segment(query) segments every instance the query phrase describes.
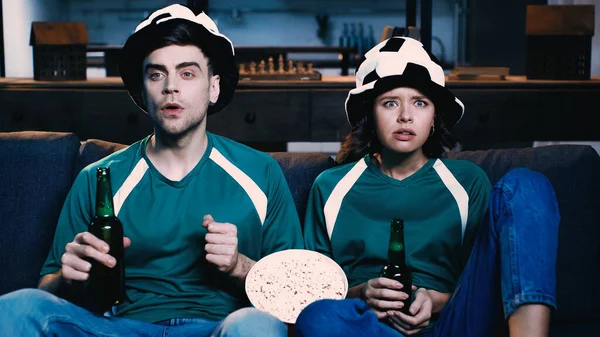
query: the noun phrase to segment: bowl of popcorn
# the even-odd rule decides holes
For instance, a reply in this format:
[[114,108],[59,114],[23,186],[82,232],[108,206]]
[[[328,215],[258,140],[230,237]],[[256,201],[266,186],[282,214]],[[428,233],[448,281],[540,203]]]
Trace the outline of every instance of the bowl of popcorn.
[[329,257],[314,251],[299,249],[290,249],[270,254],[260,259],[251,269],[247,275],[245,289],[248,297],[253,306],[269,313],[284,322],[293,324],[300,313],[306,306],[320,299],[344,299],[348,290],[348,281],[341,267]]

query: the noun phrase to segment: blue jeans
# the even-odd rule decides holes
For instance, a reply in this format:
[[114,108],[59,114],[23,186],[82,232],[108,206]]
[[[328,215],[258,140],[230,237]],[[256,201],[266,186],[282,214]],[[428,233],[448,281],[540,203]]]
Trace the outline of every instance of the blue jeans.
[[[495,336],[498,331],[506,332],[505,320],[521,305],[537,303],[556,308],[555,290],[556,286],[556,259],[558,240],[558,225],[560,218],[555,193],[550,183],[544,175],[524,168],[510,170],[493,188],[490,205],[490,223],[480,227],[472,253],[451,297],[444,307],[432,329],[420,334],[424,336]],[[341,336],[346,337],[359,336],[398,337],[404,335],[379,321],[365,301],[355,299],[339,300],[320,300],[306,307],[300,315],[295,325],[297,337]]]
[[244,308],[236,311],[227,316],[223,321],[214,321],[198,318],[175,318],[155,324],[124,318],[99,316],[47,292],[36,289],[24,289],[0,296],[0,336],[122,336],[146,336],[150,337],[169,336],[222,337],[252,337],[256,336],[287,337],[287,325],[273,316],[254,308]]

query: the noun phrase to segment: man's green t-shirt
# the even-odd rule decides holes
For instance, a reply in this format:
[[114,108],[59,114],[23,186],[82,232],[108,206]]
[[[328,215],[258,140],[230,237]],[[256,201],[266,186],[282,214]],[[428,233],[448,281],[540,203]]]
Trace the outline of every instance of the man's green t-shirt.
[[125,250],[126,301],[117,308],[117,316],[149,322],[156,322],[172,318],[197,317],[219,321],[230,313],[249,304],[243,290],[235,286],[231,279],[206,260],[204,247],[206,230],[202,225],[203,216],[210,213],[217,222],[228,222],[237,226],[239,252],[256,261],[269,254],[281,250],[303,247],[301,228],[291,193],[278,163],[270,156],[223,137],[207,133],[208,145],[204,155],[194,169],[180,181],[169,180],[153,167],[145,151],[150,136],[85,168],[77,177],[63,207],[50,253],[41,271],[41,275],[58,272],[61,267],[61,258],[67,243],[72,241],[76,234],[85,231],[95,211],[96,167],[110,167],[115,213],[124,225],[124,234],[131,239],[131,246]]
[[312,188],[308,203],[304,228],[305,248],[320,252],[334,259],[342,268],[347,275],[350,287],[378,277],[387,260],[391,219],[398,218],[405,220],[404,231],[407,263],[412,271],[413,285],[446,293],[452,293],[472,249],[479,222],[488,209],[491,190],[491,185],[484,171],[473,163],[463,160],[429,159],[425,165],[412,175],[402,180],[394,179],[382,173],[368,155],[356,162],[329,169],[318,176]]

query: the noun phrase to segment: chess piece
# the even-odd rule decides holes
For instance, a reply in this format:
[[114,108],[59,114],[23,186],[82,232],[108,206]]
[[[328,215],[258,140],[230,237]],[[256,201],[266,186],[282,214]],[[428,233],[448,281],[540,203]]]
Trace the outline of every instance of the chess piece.
[[246,69],[246,65],[245,63],[241,63],[238,65],[239,69],[239,74],[242,75],[247,74]]
[[307,68],[306,72],[309,74],[314,74],[313,65],[313,63],[307,63]]
[[272,57],[269,57],[268,60],[268,72],[269,74],[273,74],[275,73],[274,62]]
[[256,74],[256,62],[252,61],[250,64],[250,66],[249,73],[252,74]]
[[305,72],[304,65],[302,61],[298,61],[296,65],[296,73],[300,74],[304,74]]
[[288,74],[292,74],[296,73],[294,71],[293,61],[292,60],[288,60],[288,70],[287,72]]
[[263,60],[261,60],[258,66],[258,73],[262,75],[265,74],[266,74],[265,67],[265,61]]
[[278,60],[278,71],[276,71],[280,74],[284,74],[285,73],[284,64],[283,56],[280,53]]

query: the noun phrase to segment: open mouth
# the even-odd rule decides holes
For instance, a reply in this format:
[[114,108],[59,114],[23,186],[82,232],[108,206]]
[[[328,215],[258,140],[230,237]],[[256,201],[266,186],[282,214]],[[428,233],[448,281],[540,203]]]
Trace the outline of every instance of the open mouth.
[[401,129],[394,132],[393,135],[394,138],[399,141],[409,141],[413,140],[416,136],[416,134],[413,130],[409,129]]
[[181,112],[183,109],[181,106],[175,103],[167,103],[169,104],[165,104],[162,108],[163,111],[170,114],[173,114]]
[[394,134],[401,135],[405,135],[416,136],[416,134],[413,130],[409,129],[401,129],[396,131],[395,130]]
[[167,104],[163,106],[163,109],[166,110],[174,110],[181,109],[181,106],[177,104],[173,104],[175,103],[171,104]]

